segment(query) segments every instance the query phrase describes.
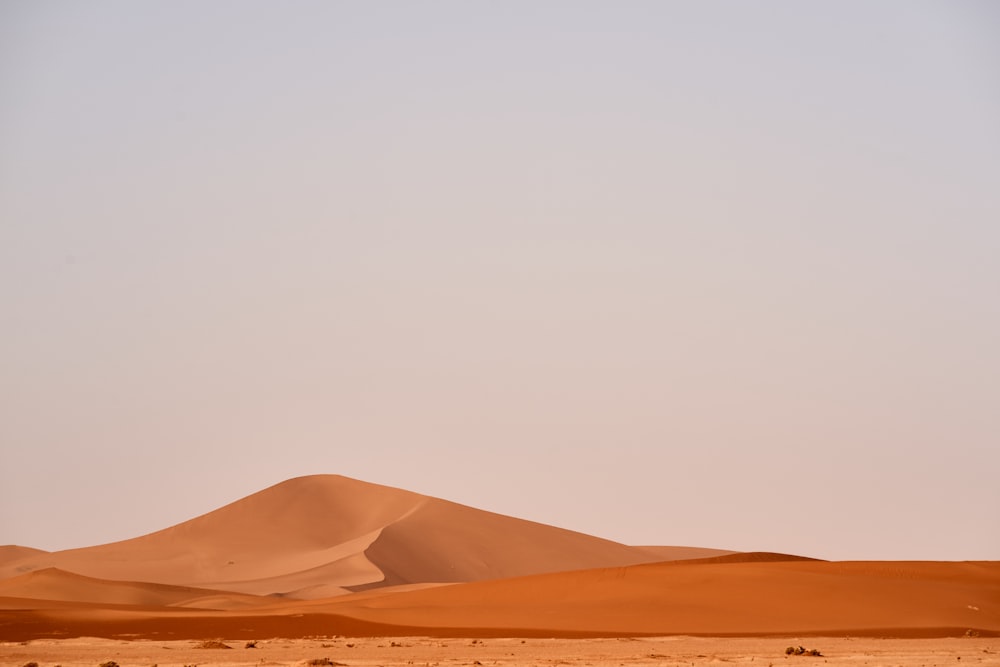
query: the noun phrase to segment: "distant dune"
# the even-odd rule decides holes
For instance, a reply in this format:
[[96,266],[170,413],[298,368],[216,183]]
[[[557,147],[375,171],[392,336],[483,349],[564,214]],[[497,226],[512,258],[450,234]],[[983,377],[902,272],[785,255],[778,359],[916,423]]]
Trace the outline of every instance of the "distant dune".
[[737,552],[726,550],[710,548],[678,546],[636,546],[635,549],[647,554],[656,561],[667,561],[697,559],[714,557],[732,554]]
[[820,559],[789,554],[770,552],[732,552],[719,555],[699,558],[684,559],[683,564],[703,563],[708,564],[733,563],[752,563],[775,562],[806,561],[819,561]]
[[15,569],[20,561],[27,559],[40,557],[50,553],[43,550],[15,545],[0,545],[0,573],[11,571]]
[[805,634],[915,636],[1000,635],[1000,562],[826,562],[788,554],[732,552],[694,547],[632,547],[575,532],[478,510],[439,499],[335,476],[295,478],[176,526],[123,542],[51,553],[24,547],[0,547],[0,641],[60,636],[123,636],[187,638],[340,635],[514,636],[749,635]]

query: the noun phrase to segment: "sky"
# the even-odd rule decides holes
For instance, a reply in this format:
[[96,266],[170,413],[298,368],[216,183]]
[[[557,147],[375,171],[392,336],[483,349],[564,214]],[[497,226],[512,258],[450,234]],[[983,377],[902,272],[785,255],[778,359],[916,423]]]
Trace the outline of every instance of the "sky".
[[1000,7],[989,1],[694,2],[483,1],[425,2],[6,0],[0,4],[0,542],[54,550],[121,540],[165,528],[297,475],[337,473],[629,543],[788,552],[830,559],[1000,559]]

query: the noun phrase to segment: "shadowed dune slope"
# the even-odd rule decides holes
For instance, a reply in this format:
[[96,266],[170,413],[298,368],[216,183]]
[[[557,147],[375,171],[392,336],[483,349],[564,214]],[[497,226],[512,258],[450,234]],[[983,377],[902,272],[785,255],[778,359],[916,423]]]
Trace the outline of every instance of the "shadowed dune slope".
[[53,568],[101,579],[192,586],[257,595],[283,595],[300,599],[314,599],[372,587],[422,583],[472,581],[563,570],[634,564],[658,560],[655,555],[624,545],[562,529],[491,513],[398,489],[367,483],[335,475],[320,475],[291,479],[204,515],[161,531],[121,542],[57,552],[17,552],[17,559],[0,566],[0,580],[38,569]]
[[387,527],[364,553],[385,574],[387,585],[421,582],[464,582],[615,565],[628,565],[654,561],[656,557],[635,548],[583,534],[480,510],[437,499],[430,499],[411,514]]

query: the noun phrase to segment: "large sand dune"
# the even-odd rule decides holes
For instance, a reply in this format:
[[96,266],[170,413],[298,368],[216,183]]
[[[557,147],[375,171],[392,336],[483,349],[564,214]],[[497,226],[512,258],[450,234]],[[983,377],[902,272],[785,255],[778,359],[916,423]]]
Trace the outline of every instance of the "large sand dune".
[[4,563],[0,560],[0,579],[49,567],[97,578],[213,588],[259,595],[277,594],[299,598],[317,598],[375,586],[436,582],[462,582],[564,570],[651,562],[663,556],[591,536],[491,513],[439,499],[333,475],[291,479],[202,516],[155,533],[116,543],[51,553],[21,549]]
[[349,635],[501,636],[780,635],[958,636],[967,633],[1000,636],[1000,562],[829,562],[775,553],[736,553],[697,548],[633,547],[408,492],[334,476],[292,479],[175,527],[119,543],[52,553],[10,546],[0,550],[0,640],[74,636],[174,638],[244,638]]

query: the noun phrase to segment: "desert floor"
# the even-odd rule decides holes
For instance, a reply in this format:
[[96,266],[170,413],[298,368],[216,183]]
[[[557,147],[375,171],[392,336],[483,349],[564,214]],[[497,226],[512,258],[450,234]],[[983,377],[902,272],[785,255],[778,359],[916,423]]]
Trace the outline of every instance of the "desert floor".
[[[116,640],[89,638],[0,643],[0,667],[19,667],[34,661],[41,667],[96,667],[106,661],[116,661],[121,667],[262,666],[329,664],[353,667],[409,667],[496,666],[501,667],[578,665],[585,667],[716,665],[752,665],[756,667],[797,667],[839,665],[874,667],[925,667],[965,665],[1000,666],[1000,638],[900,639],[844,638],[714,638],[672,637],[616,639],[438,639],[414,638],[332,638],[259,640],[253,649],[244,648],[245,641],[225,641],[232,650],[199,648],[199,641]],[[821,657],[785,656],[786,646],[800,645],[823,652]]]

